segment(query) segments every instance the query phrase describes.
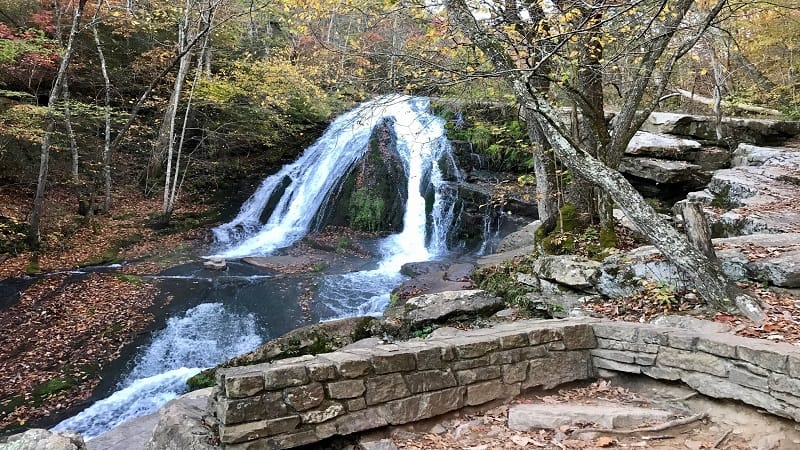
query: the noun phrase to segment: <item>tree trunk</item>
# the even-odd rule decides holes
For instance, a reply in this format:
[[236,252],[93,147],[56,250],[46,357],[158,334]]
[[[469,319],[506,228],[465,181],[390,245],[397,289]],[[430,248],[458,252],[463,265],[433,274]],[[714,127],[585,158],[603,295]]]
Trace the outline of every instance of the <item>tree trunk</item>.
[[65,126],[70,146],[71,158],[71,174],[73,183],[77,186],[79,182],[79,154],[76,140],[71,121],[71,112],[69,104],[69,95],[68,80],[65,79],[63,87],[64,117]]
[[667,224],[620,173],[609,168],[593,157],[575,146],[563,132],[564,128],[557,115],[557,111],[542,98],[530,95],[528,90],[517,81],[514,88],[519,100],[529,108],[537,112],[537,119],[548,137],[556,155],[562,162],[585,178],[593,180],[599,188],[604,190],[636,225],[641,231],[680,271],[691,279],[693,286],[713,308],[724,311],[731,311],[737,306],[751,319],[758,322],[762,321],[764,316],[757,302],[743,294],[728,280],[717,261],[709,258],[672,227]]
[[111,114],[111,85],[107,70],[106,61],[95,23],[93,21],[92,26],[92,30],[104,83],[105,98],[104,101],[104,121],[105,125],[104,134],[104,142],[102,154],[102,167],[104,191],[103,202],[103,210],[106,214],[110,211],[111,199]]
[[61,97],[63,88],[67,78],[67,71],[73,51],[73,45],[78,32],[86,0],[79,0],[74,12],[70,31],[65,50],[60,62],[58,72],[48,98],[48,109],[46,117],[46,124],[41,145],[39,174],[37,180],[37,187],[30,218],[30,240],[32,245],[37,246],[41,243],[41,233],[40,229],[43,212],[45,191],[48,177],[50,149],[53,130],[55,126],[56,116],[55,109],[57,101]]

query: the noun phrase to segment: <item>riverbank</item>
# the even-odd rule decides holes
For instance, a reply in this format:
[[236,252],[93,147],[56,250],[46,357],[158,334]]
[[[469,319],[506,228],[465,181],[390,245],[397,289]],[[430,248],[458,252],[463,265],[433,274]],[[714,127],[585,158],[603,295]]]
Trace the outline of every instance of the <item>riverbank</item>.
[[[53,188],[48,200],[43,247],[39,252],[24,251],[14,255],[0,255],[0,285],[3,299],[0,320],[4,330],[0,342],[0,433],[14,432],[33,426],[51,426],[83,406],[101,380],[102,368],[120,356],[121,351],[152,324],[154,316],[151,310],[159,290],[153,281],[143,277],[194,258],[197,251],[207,245],[208,227],[216,218],[212,209],[201,204],[185,202],[188,206],[178,211],[170,227],[156,227],[152,219],[154,211],[158,211],[158,200],[145,198],[134,192],[116,193],[113,214],[89,219],[69,212],[70,192]],[[0,216],[23,223],[28,199],[18,191],[0,188]],[[122,263],[119,267],[108,269],[109,264]]]

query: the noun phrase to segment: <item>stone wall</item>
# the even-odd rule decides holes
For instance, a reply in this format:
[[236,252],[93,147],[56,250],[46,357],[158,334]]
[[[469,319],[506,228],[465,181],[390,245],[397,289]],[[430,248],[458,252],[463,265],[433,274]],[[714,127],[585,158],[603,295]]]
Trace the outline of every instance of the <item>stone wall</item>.
[[218,422],[220,442],[227,448],[288,448],[318,441],[337,434],[342,435],[384,426],[413,422],[456,410],[518,395],[522,390],[534,387],[551,388],[564,383],[593,377],[589,349],[597,347],[591,327],[588,323],[564,322],[520,321],[447,337],[433,337],[392,344],[346,350],[315,356],[309,356],[250,366],[222,369],[217,372],[217,385],[211,396],[210,407]]
[[800,348],[787,344],[740,337],[726,333],[694,331],[643,324],[615,322],[593,323],[598,348],[591,351],[594,368],[645,375],[656,379],[681,381],[698,392],[713,398],[738,400],[777,415],[800,422]]
[[217,371],[217,384],[211,396],[210,409],[219,426],[219,438],[225,449],[257,449],[289,448],[321,440],[334,435],[344,435],[384,426],[408,423],[500,399],[511,398],[528,388],[551,388],[567,382],[593,378],[598,370],[633,373],[665,380],[678,380],[710,397],[736,400],[800,422],[800,349],[791,345],[738,337],[730,334],[631,323],[584,320],[520,321],[445,336],[438,332],[429,338],[363,348],[352,348],[326,354],[289,359],[271,363],[223,369]]

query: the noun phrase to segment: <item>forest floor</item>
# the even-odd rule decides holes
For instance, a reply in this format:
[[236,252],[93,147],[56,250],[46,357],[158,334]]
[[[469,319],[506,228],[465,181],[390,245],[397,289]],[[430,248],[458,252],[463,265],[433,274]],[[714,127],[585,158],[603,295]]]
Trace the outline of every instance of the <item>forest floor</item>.
[[[154,318],[150,311],[158,288],[142,277],[191,259],[192,250],[206,244],[208,222],[215,219],[213,211],[199,204],[188,202],[174,216],[170,227],[158,227],[153,219],[160,206],[158,199],[149,199],[132,191],[115,195],[112,215],[99,215],[89,219],[75,214],[76,202],[69,190],[52,189],[48,194],[43,231],[43,252],[24,251],[16,255],[0,254],[0,296],[6,306],[0,310],[0,323],[4,332],[0,335],[0,433],[24,427],[53,425],[89,398],[100,380],[99,373],[103,366],[117,358],[123,348],[148,327]],[[30,199],[18,191],[0,188],[0,216],[24,224]],[[123,262],[118,269],[110,271],[77,270]],[[12,279],[20,283],[2,285]]]

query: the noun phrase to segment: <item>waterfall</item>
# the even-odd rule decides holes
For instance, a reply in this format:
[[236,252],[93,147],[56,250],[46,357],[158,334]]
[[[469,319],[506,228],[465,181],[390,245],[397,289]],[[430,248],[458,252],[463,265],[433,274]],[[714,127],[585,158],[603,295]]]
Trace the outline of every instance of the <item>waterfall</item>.
[[165,329],[155,334],[151,343],[140,352],[131,371],[118,385],[118,390],[110,396],[95,403],[80,413],[56,425],[54,430],[72,430],[80,433],[86,438],[91,439],[128,420],[153,412],[170,400],[185,392],[187,379],[203,370],[258,346],[262,341],[256,330],[255,318],[250,314],[244,315],[228,312],[222,303],[204,303],[188,310],[183,317],[170,318]]
[[[450,145],[446,138],[443,120],[429,113],[429,99],[397,95],[386,95],[364,103],[337,118],[314,144],[307,148],[300,158],[264,180],[256,191],[243,205],[233,220],[214,229],[213,233],[220,248],[218,256],[229,258],[268,254],[277,249],[289,246],[308,233],[316,215],[331,192],[348,173],[350,169],[366,152],[373,129],[384,120],[390,120],[397,139],[397,150],[403,162],[408,182],[408,198],[403,231],[384,247],[392,247],[385,259],[395,259],[386,263],[399,268],[397,256],[406,262],[427,260],[446,251],[446,235],[453,221],[454,195],[448,192],[438,165],[440,159],[450,156]],[[435,198],[430,220],[426,216],[424,192],[432,190]],[[265,223],[261,221],[265,208],[275,205]]]

